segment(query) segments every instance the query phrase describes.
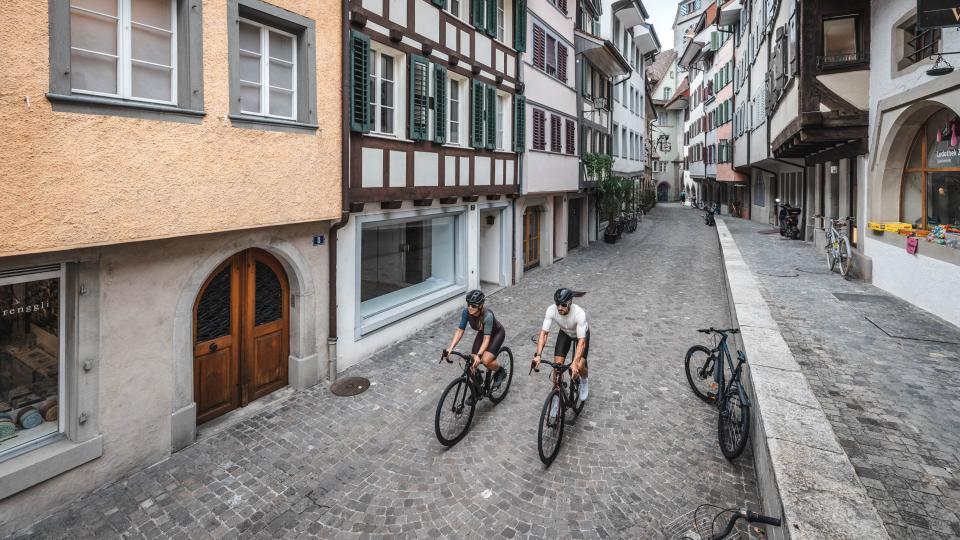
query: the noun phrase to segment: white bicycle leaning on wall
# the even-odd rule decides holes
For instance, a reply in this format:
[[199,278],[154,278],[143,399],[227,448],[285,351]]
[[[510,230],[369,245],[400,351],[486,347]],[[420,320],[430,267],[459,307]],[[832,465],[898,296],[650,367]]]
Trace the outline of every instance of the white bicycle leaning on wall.
[[[825,230],[826,239],[827,243],[825,248],[827,253],[828,265],[832,272],[839,264],[839,269],[842,276],[847,276],[849,271],[852,257],[852,252],[850,243],[847,233],[848,224],[855,218],[851,216],[845,218],[835,219],[827,218],[828,225]],[[813,216],[820,219],[824,216]]]

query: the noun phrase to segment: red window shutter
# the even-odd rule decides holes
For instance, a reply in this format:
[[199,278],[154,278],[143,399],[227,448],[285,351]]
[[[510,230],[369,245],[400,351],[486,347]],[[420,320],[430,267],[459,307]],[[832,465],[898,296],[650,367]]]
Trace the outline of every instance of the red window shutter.
[[557,44],[557,75],[559,80],[565,83],[567,82],[567,50],[565,46]]
[[561,152],[561,124],[560,119],[558,116],[551,114],[550,120],[551,136],[551,152]]
[[533,62],[535,67],[541,70],[545,70],[545,33],[542,27],[535,25],[533,27]]
[[544,111],[537,109],[533,109],[533,148],[539,150],[545,150],[545,115]]
[[566,154],[575,154],[575,140],[576,136],[575,131],[575,125],[573,121],[569,119],[565,120],[566,136]]

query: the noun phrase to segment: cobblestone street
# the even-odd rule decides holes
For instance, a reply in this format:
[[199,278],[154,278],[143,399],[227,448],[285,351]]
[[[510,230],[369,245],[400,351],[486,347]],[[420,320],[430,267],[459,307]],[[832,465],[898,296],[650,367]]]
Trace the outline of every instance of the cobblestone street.
[[960,330],[873,286],[828,273],[825,255],[806,243],[783,239],[777,234],[757,234],[772,228],[732,218],[725,221],[755,277],[788,345],[801,366],[839,440],[878,511],[891,537],[901,539],[960,537],[960,452],[960,402],[957,398],[957,384],[960,379]]
[[[730,323],[715,231],[704,227],[699,213],[664,204],[618,245],[594,244],[545,269],[529,272],[519,285],[493,294],[488,303],[508,329],[507,344],[514,350],[516,370],[509,396],[495,408],[484,399],[467,437],[448,451],[437,442],[432,428],[436,403],[443,388],[458,370],[436,360],[456,324],[453,315],[340,375],[369,377],[374,386],[357,397],[334,397],[324,385],[300,392],[173,455],[167,460],[78,500],[19,535],[38,538],[115,537],[416,537],[551,537],[653,538],[666,522],[702,503],[758,507],[753,459],[749,451],[732,465],[723,458],[716,441],[716,412],[693,396],[682,373],[682,357],[687,348],[701,337],[693,329]],[[580,301],[589,314],[592,333],[590,398],[580,418],[566,430],[560,455],[548,470],[539,462],[536,443],[537,423],[548,385],[546,370],[528,377],[526,367],[533,350],[529,338],[537,329],[555,288],[562,285],[589,292]]]

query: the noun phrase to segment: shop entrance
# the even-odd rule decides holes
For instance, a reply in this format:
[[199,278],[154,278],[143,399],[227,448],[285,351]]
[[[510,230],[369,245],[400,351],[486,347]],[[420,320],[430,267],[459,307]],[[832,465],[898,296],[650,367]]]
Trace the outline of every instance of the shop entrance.
[[524,270],[534,267],[540,264],[540,260],[541,211],[539,207],[533,207],[527,209],[524,214],[523,240],[524,256]]
[[568,220],[568,251],[580,247],[580,226],[581,199],[573,199],[568,202],[568,211],[569,215]]
[[289,319],[289,286],[286,274],[277,260],[262,250],[250,249],[233,256],[215,269],[200,290],[194,308],[194,397],[197,408],[197,425],[204,423],[287,385],[288,379]]

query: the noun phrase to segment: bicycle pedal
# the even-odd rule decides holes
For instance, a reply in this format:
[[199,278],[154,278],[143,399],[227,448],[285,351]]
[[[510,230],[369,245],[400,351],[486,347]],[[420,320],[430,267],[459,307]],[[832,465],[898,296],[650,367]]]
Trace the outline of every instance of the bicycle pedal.
[[717,400],[717,396],[718,397],[716,393],[708,393],[707,398],[707,400],[711,402],[715,402]]

